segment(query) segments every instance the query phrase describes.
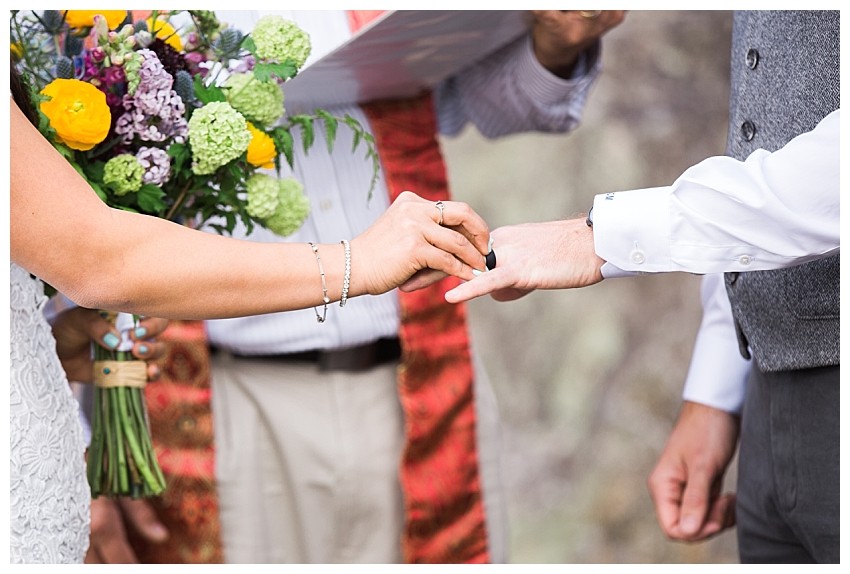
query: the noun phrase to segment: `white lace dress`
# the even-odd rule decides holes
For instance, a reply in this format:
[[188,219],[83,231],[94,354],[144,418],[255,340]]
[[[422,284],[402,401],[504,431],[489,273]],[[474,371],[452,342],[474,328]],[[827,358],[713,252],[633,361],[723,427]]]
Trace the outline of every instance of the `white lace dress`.
[[11,563],[82,563],[87,548],[89,536],[90,493],[85,474],[83,435],[77,412],[77,406],[55,351],[55,341],[41,311],[46,300],[41,283],[15,264],[11,264],[10,315],[11,380],[10,419],[10,523]]

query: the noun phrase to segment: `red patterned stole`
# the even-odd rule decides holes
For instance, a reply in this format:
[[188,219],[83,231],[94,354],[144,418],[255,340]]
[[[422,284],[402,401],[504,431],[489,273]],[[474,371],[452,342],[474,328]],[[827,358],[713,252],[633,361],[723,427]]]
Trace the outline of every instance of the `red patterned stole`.
[[128,532],[141,563],[178,563],[199,564],[223,562],[215,481],[212,414],[211,410],[210,361],[204,325],[202,321],[172,321],[159,339],[167,344],[166,356],[159,362],[161,370],[160,380],[146,386],[145,393],[151,425],[152,438],[160,464],[167,480],[167,487],[160,497],[149,499],[158,517],[170,531],[169,540],[159,544],[152,544]]
[[[454,278],[447,278],[427,288],[411,293],[399,292],[403,356],[399,374],[399,393],[406,420],[406,441],[400,474],[405,501],[406,520],[402,543],[404,560],[409,563],[487,563],[489,559],[482,489],[477,456],[474,382],[465,306],[445,303],[444,293],[459,282]],[[438,130],[431,94],[426,93],[417,98],[369,103],[362,106],[367,115],[377,145],[391,201],[406,189],[430,200],[449,199],[447,175],[437,136]],[[376,10],[364,15],[359,11],[349,11],[349,20],[354,30],[382,13]]]

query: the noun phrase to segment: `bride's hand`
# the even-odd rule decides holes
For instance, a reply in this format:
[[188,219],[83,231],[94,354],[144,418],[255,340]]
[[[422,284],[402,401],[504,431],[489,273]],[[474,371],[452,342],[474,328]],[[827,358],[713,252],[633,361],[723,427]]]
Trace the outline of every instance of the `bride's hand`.
[[380,294],[404,283],[420,270],[434,270],[419,286],[436,281],[448,274],[469,280],[473,277],[473,269],[484,270],[490,230],[484,220],[465,203],[452,201],[432,202],[407,191],[402,193],[383,215],[367,230],[352,241],[352,252],[360,255],[352,257],[352,278],[363,282],[362,291],[372,294]]

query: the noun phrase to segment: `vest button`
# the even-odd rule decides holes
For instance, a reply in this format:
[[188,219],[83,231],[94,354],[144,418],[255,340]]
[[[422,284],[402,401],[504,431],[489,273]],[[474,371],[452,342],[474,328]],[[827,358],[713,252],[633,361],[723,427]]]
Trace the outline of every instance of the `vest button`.
[[751,141],[754,137],[756,130],[755,126],[751,121],[746,121],[742,123],[740,130],[742,137],[747,141]]
[[737,282],[739,274],[738,272],[727,272],[725,275],[725,281],[727,285],[733,285]]
[[759,60],[759,53],[757,49],[752,48],[747,51],[745,60],[747,65],[750,69],[754,69],[757,67]]

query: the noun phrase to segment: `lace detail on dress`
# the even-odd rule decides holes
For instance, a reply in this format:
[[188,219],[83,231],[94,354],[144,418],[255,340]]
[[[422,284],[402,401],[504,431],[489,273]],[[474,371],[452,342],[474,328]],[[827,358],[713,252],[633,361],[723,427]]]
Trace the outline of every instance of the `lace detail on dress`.
[[11,263],[10,316],[11,382],[10,417],[10,538],[12,563],[82,563],[88,545],[89,531],[90,495],[85,472],[83,435],[78,416],[78,408],[55,351],[55,341],[41,310],[46,301],[41,282],[16,265]]

